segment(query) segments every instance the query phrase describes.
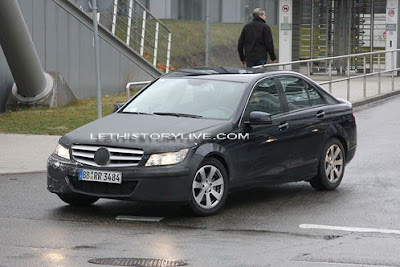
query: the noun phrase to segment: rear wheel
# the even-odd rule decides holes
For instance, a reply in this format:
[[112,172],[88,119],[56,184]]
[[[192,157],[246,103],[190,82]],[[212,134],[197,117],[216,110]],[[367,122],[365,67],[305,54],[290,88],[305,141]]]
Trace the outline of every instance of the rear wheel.
[[319,190],[332,190],[338,187],[342,180],[344,174],[345,166],[345,155],[343,145],[338,139],[334,138],[327,142],[324,148],[319,164],[318,172],[317,176],[313,178],[310,182],[311,186]]
[[192,180],[191,197],[191,201],[189,205],[194,214],[201,216],[211,215],[217,213],[222,207],[226,201],[228,192],[228,175],[226,169],[217,159],[210,158],[203,161],[203,162],[197,170]]
[[96,202],[99,198],[95,197],[82,195],[74,194],[58,194],[59,198],[66,203],[71,205],[74,206],[85,206],[90,205]]

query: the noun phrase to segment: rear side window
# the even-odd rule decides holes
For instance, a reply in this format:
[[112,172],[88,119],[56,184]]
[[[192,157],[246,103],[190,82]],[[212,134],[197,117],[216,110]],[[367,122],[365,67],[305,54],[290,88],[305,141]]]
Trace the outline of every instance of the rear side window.
[[314,106],[324,104],[324,101],[318,92],[314,87],[309,84],[307,84],[307,89],[310,99],[312,105]]
[[308,89],[308,84],[303,80],[299,78],[295,77],[283,77],[279,78],[286,96],[287,101],[289,110],[291,111],[304,108],[311,107],[312,105],[307,91]]
[[283,77],[279,78],[286,96],[288,103],[289,111],[325,104],[324,100],[314,86],[311,85],[302,79],[295,77]]

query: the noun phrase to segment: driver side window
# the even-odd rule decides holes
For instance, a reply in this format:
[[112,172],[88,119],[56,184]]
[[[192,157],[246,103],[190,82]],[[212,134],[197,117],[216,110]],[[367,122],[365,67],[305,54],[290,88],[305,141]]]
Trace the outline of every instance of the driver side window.
[[265,79],[267,80],[260,81],[255,87],[249,100],[246,112],[247,116],[251,111],[258,111],[268,113],[271,115],[275,115],[282,112],[280,100],[277,86],[273,79]]

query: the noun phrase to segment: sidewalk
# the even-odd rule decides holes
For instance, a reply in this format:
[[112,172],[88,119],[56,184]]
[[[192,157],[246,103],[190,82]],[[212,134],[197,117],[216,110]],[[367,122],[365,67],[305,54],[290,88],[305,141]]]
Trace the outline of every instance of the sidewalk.
[[40,135],[10,134],[0,133],[0,174],[21,173],[37,172],[46,171],[46,167],[47,159],[54,150],[60,136]]

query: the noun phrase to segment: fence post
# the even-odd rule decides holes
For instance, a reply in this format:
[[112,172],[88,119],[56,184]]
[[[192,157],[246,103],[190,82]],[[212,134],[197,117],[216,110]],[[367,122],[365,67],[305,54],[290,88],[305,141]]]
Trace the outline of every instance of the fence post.
[[159,24],[161,24],[157,21],[156,23],[155,36],[154,52],[153,65],[156,66],[157,64],[157,60],[158,46],[159,36],[158,38],[159,34]]
[[133,4],[133,0],[130,0],[128,16],[128,21],[127,36],[126,43],[129,47],[130,43],[131,30],[132,18]]
[[166,71],[166,73],[169,73],[170,63],[170,57],[171,47],[172,37],[172,33],[168,33],[168,37],[167,54]]
[[118,4],[118,0],[115,0],[114,2],[113,15],[112,29],[112,33],[115,37],[116,27],[117,20]]
[[143,15],[142,27],[141,40],[141,44],[140,53],[143,57],[144,51],[145,35],[146,21],[147,13],[145,9],[143,12]]
[[130,98],[130,84],[129,83],[127,84],[125,90],[126,88],[126,92],[127,102]]
[[391,77],[392,81],[392,90],[394,90],[394,51],[392,51],[391,54],[391,61],[392,75],[392,79]]
[[365,98],[367,94],[367,87],[366,89],[367,83],[366,62],[366,57],[364,54],[363,59],[363,75],[364,73],[363,82],[363,97]]
[[378,55],[378,84],[379,82],[378,87],[378,94],[381,94],[381,66],[380,68],[381,58],[379,53]]
[[347,99],[349,102],[350,98],[350,61],[351,63],[350,58],[349,56],[347,59],[347,79],[348,77],[347,84]]

